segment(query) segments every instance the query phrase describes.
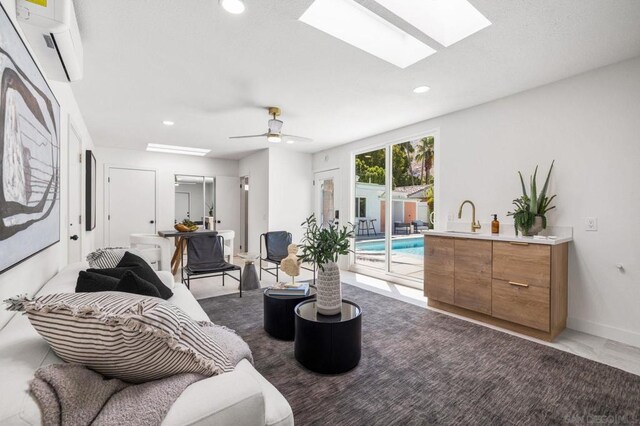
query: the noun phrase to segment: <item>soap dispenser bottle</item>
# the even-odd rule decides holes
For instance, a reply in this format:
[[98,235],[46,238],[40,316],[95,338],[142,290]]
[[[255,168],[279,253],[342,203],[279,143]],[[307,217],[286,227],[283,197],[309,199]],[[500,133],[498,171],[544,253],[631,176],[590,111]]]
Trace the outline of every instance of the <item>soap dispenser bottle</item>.
[[497,214],[493,214],[494,219],[493,220],[491,223],[491,230],[492,234],[499,234],[500,223],[497,218]]

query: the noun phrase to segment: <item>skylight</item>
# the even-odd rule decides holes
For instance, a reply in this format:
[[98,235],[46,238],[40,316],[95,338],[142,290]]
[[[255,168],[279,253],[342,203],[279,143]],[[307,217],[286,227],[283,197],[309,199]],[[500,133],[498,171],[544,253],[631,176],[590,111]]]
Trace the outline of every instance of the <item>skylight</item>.
[[451,45],[489,26],[491,22],[466,0],[373,0],[387,9],[439,43],[446,47]]
[[435,50],[380,17],[361,5],[352,0],[315,0],[299,19],[299,20],[347,43],[401,68],[405,68],[437,52]]
[[210,150],[206,149],[187,147],[168,145],[149,143],[146,149],[148,151],[166,153],[185,155],[203,156],[210,152]]

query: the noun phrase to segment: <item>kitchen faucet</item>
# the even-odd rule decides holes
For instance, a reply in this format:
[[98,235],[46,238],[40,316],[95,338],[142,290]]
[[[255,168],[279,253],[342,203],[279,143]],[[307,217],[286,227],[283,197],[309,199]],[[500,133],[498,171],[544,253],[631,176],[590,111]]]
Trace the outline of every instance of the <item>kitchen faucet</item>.
[[472,206],[472,211],[471,232],[476,232],[477,229],[481,229],[481,226],[479,221],[476,222],[476,210],[475,206],[473,202],[469,200],[464,200],[460,206],[458,214],[458,219],[462,219],[462,211],[465,204],[468,203]]

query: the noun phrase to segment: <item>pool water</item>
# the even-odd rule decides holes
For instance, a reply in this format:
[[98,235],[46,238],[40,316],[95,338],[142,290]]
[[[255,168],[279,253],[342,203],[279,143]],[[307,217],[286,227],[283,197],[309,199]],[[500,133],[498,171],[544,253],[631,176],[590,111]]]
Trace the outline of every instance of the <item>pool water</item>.
[[[417,237],[415,238],[401,238],[392,240],[392,249],[393,253],[398,253],[419,256],[424,256],[424,237]],[[374,241],[365,241],[356,243],[356,252],[362,251],[375,252],[384,252],[385,248],[385,240],[376,240]]]

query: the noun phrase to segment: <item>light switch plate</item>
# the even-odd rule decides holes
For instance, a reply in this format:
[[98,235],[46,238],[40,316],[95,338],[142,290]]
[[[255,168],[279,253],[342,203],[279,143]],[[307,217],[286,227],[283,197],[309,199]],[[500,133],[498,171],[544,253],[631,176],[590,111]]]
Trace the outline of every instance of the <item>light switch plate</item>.
[[585,230],[588,231],[597,231],[598,229],[597,217],[587,217],[585,220]]

